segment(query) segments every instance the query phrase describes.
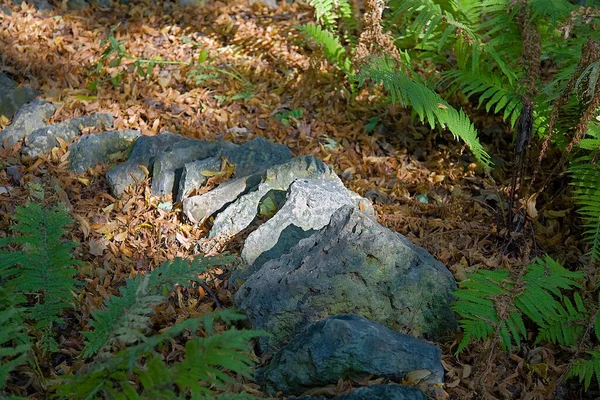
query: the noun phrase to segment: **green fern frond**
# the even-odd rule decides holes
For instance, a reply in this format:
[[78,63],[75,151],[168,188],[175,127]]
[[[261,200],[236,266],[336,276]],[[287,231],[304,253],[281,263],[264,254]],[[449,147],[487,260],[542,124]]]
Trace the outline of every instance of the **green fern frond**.
[[575,304],[567,297],[563,297],[564,308],[561,304],[556,310],[556,314],[546,315],[545,321],[540,325],[540,329],[536,341],[537,343],[545,341],[566,346],[576,346],[578,342],[582,337],[589,313],[589,311],[585,306],[579,294],[575,292]]
[[231,256],[218,256],[209,258],[196,257],[192,262],[178,258],[172,261],[167,261],[146,276],[139,275],[134,279],[128,279],[125,286],[120,289],[120,296],[111,296],[105,303],[105,310],[99,310],[92,312],[92,319],[89,324],[93,330],[83,333],[87,340],[82,355],[86,359],[117,340],[120,344],[128,345],[146,340],[145,334],[149,328],[150,318],[154,311],[154,307],[165,301],[167,295],[176,284],[186,286],[201,273],[213,267],[233,261]]
[[324,25],[326,29],[333,30],[337,25],[339,19],[349,20],[352,19],[352,8],[347,0],[308,0],[308,2],[315,10],[316,21]]
[[6,284],[0,287],[0,393],[3,389],[9,374],[15,367],[24,363],[30,346],[26,341],[27,336],[25,326],[22,319],[23,310],[18,308],[18,304],[23,301],[23,298],[15,293],[13,288],[9,288]]
[[[112,357],[92,365],[90,370],[85,374],[67,377],[53,386],[56,391],[55,398],[70,399],[122,398],[130,399],[147,398],[173,399],[180,398],[180,393],[189,393],[194,398],[207,398],[214,393],[214,388],[223,389],[233,381],[230,374],[251,377],[253,361],[250,356],[249,342],[254,338],[265,335],[265,332],[228,330],[217,334],[213,329],[216,319],[228,323],[245,319],[244,315],[228,310],[223,310],[198,318],[186,320],[136,345],[126,348]],[[195,336],[186,342],[184,359],[180,363],[167,364],[156,350],[159,345],[170,342],[186,331]],[[193,334],[201,329],[210,336],[198,337]],[[231,398],[254,399],[251,395],[240,394]],[[140,382],[140,387],[134,387],[132,382]]]
[[500,318],[495,300],[503,296],[511,296],[513,286],[509,281],[508,271],[480,271],[475,274],[469,275],[469,280],[461,282],[461,288],[453,294],[458,300],[454,303],[453,308],[461,317],[460,324],[463,329],[464,335],[455,352],[459,353],[473,340],[485,340],[493,336],[495,332],[500,333],[501,339],[500,343],[505,350],[510,348],[512,343],[520,344],[520,340],[526,333],[524,324],[518,311],[513,305],[502,315],[509,315],[505,318]]
[[346,55],[346,51],[336,36],[332,32],[317,25],[310,23],[299,27],[299,30],[309,39],[313,40],[322,47],[327,60],[342,70],[345,74],[350,75],[352,70],[350,58]]
[[66,308],[72,307],[72,292],[78,283],[74,278],[77,271],[74,266],[83,264],[72,257],[72,250],[76,246],[74,242],[62,240],[67,233],[65,227],[72,222],[64,208],[58,207],[46,209],[35,203],[30,203],[24,207],[17,207],[14,217],[17,223],[10,229],[19,236],[0,239],[0,247],[11,244],[21,245],[22,249],[16,252],[0,251],[0,279],[9,280],[22,294],[37,294],[38,301],[33,305],[25,309],[25,318],[36,322],[35,327],[43,333],[44,349],[56,350],[56,344],[50,332],[53,324],[61,321],[60,316]]
[[568,15],[577,8],[567,0],[530,0],[529,5],[531,12],[531,21],[535,20],[543,16],[549,18],[554,28],[560,20],[561,21],[570,16]]
[[389,92],[393,103],[400,103],[403,107],[411,106],[422,121],[426,121],[433,128],[437,124],[449,129],[452,134],[465,142],[475,157],[485,168],[489,168],[491,164],[490,158],[483,148],[477,137],[477,133],[470,120],[462,111],[458,111],[451,106],[436,93],[420,82],[411,79],[399,69],[394,60],[384,57],[373,58],[362,67],[357,76],[360,85],[364,84],[368,79],[378,83],[383,83],[384,88]]
[[[584,235],[590,246],[589,252],[593,259],[600,260],[600,167],[597,162],[594,162],[594,156],[584,156],[575,160],[569,170],[572,179],[573,193],[574,200],[579,207],[578,212],[581,215],[584,222]],[[600,135],[583,139],[580,145],[584,148],[594,149],[597,151],[600,147]],[[592,129],[598,129],[597,125]]]
[[[526,272],[518,284],[510,278],[508,271],[481,271],[468,275],[469,280],[461,282],[461,288],[453,294],[457,299],[452,308],[462,317],[459,322],[465,333],[456,351],[461,352],[472,340],[486,340],[497,334],[504,351],[510,349],[513,343],[519,346],[526,333],[523,314],[541,327],[541,340],[552,340],[564,345],[572,344],[582,333],[582,326],[576,326],[576,322],[581,322],[587,311],[580,296],[576,294],[574,306],[568,298],[562,298],[561,291],[581,287],[578,281],[584,278],[582,273],[568,271],[550,257],[544,257],[527,266]],[[561,327],[566,328],[564,332],[557,332]],[[560,301],[564,300],[564,307]]]
[[522,100],[510,86],[507,82],[503,81],[496,75],[490,74],[483,72],[474,73],[470,71],[454,70],[444,74],[449,78],[451,82],[460,86],[462,91],[467,97],[474,96],[478,96],[479,100],[478,108],[485,104],[486,112],[503,113],[503,119],[509,122],[513,128],[520,114],[522,105]]
[[599,386],[600,384],[600,350],[596,349],[587,352],[590,358],[586,359],[579,359],[575,360],[566,375],[567,378],[576,377],[580,380],[579,381],[584,383],[584,389],[587,391],[591,383],[593,377],[595,376]]
[[522,278],[526,286],[522,293],[515,297],[515,305],[529,318],[540,326],[544,326],[552,316],[556,314],[561,307],[559,300],[562,296],[560,289],[567,290],[581,287],[578,281],[583,279],[584,275],[580,272],[573,272],[566,269],[547,255],[544,259],[536,259],[534,263],[528,265],[526,274]]

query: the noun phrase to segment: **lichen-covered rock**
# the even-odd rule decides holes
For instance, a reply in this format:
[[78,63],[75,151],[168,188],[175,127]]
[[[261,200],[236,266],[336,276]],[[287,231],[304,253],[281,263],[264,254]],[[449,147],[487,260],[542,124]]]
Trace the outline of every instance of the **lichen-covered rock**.
[[285,202],[279,210],[271,218],[249,234],[244,243],[242,258],[254,270],[258,269],[262,264],[270,259],[278,258],[284,254],[300,240],[307,237],[328,224],[333,213],[343,206],[347,205],[360,207],[363,201],[363,210],[369,207],[370,203],[367,199],[361,198],[357,199],[352,196],[350,191],[338,180],[313,180],[299,179],[290,185]]
[[333,316],[309,325],[276,353],[268,366],[258,371],[257,380],[265,387],[268,394],[273,395],[278,392],[288,395],[293,394],[298,395],[312,388],[335,383],[340,379],[350,379],[359,380],[368,376],[392,378],[399,381],[409,372],[418,370],[428,372],[426,379],[428,384],[433,385],[443,382],[444,371],[441,361],[441,350],[434,345],[404,334],[393,331],[382,325],[355,314]]
[[292,159],[285,163],[268,168],[264,173],[260,184],[253,190],[241,196],[232,204],[217,215],[208,237],[214,237],[224,232],[235,235],[250,225],[257,215],[260,201],[271,191],[279,191],[284,193],[295,180],[302,179],[334,180],[343,186],[335,173],[323,162],[311,156],[300,156]]
[[162,152],[168,149],[174,144],[185,139],[180,135],[166,131],[154,136],[142,136],[138,138],[132,148],[131,152],[127,161],[112,168],[108,172],[106,177],[110,190],[113,195],[121,195],[129,185],[135,184],[135,179],[141,181],[145,178],[144,173],[138,166],[144,166],[150,170],[156,156]]
[[112,158],[127,153],[135,141],[140,135],[140,131],[130,130],[123,131],[108,131],[96,134],[86,135],[69,147],[69,153],[70,169],[75,173],[84,173],[87,169],[95,166],[101,163],[110,163]]
[[[41,99],[36,99],[20,108],[16,114],[11,124],[0,133],[0,144],[3,143],[8,149],[36,130],[45,126],[48,119],[53,116],[56,109],[54,105]],[[5,114],[2,110],[6,105],[5,103],[6,99],[3,95],[0,101],[0,114]],[[12,99],[9,104],[17,105],[19,101]]]
[[153,195],[160,197],[169,194],[175,195],[174,190],[179,187],[179,181],[185,164],[194,161],[216,156],[221,150],[221,144],[218,142],[193,139],[185,139],[175,143],[163,151],[155,157],[152,169],[152,185],[151,187]]
[[270,142],[261,137],[259,137],[244,143],[240,147],[226,149],[222,154],[231,164],[235,166],[235,178],[247,176],[261,172],[272,166],[284,163],[292,158],[292,154],[287,146]]
[[393,329],[409,333],[414,336],[435,339],[443,338],[457,329],[456,317],[450,307],[453,300],[452,292],[456,289],[456,282],[448,270],[423,249],[416,246],[401,235],[381,226],[372,218],[350,206],[344,206],[334,213],[328,225],[308,238],[302,240],[286,254],[265,264],[248,278],[235,295],[235,303],[238,308],[245,311],[252,326],[272,334],[272,338],[262,338],[259,342],[263,350],[283,344],[308,323],[317,321],[332,315],[347,313],[356,313]]
[[57,137],[66,142],[70,142],[80,135],[83,128],[90,128],[96,130],[102,130],[112,127],[114,119],[111,114],[96,113],[88,116],[84,116],[65,121],[57,124],[49,125],[37,129],[27,136],[26,145],[22,148],[20,153],[23,159],[31,159],[49,151],[54,147],[60,146]]
[[223,183],[214,189],[204,194],[188,197],[183,200],[183,211],[190,221],[194,223],[199,222],[221,210],[234,201],[241,195],[255,189],[260,182],[261,176],[257,174],[231,180]]
[[189,197],[188,194],[193,190],[202,188],[209,178],[202,173],[205,171],[219,171],[221,166],[221,161],[220,157],[210,157],[205,159],[192,162],[185,164],[182,171],[178,189],[176,193],[176,201],[181,201],[185,198]]
[[[421,391],[417,389],[400,385],[389,384],[387,385],[377,385],[362,387],[353,391],[353,392],[336,397],[335,400],[426,400],[425,394]],[[324,400],[324,397],[303,396],[298,398],[291,398],[288,400]]]

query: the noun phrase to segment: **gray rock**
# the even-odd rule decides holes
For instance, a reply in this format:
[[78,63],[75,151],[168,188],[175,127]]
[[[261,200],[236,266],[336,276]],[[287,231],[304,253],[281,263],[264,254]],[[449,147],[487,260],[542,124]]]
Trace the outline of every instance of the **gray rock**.
[[439,339],[455,332],[457,328],[456,318],[450,307],[453,300],[452,292],[456,289],[456,282],[446,267],[421,248],[414,245],[401,235],[381,226],[372,218],[350,206],[345,206],[334,213],[328,226],[308,238],[302,240],[287,253],[279,258],[267,262],[246,281],[235,295],[235,303],[238,309],[245,310],[252,327],[272,333],[272,338],[263,338],[258,342],[264,351],[271,346],[280,346],[305,325],[333,315],[345,313],[356,313],[399,331],[406,331],[414,336]]
[[[4,143],[7,148],[11,147],[36,130],[45,126],[47,120],[56,112],[56,107],[52,104],[40,99],[35,99],[23,107],[17,112],[11,125],[5,128],[0,134],[0,143]],[[0,113],[3,114],[2,110],[4,106],[0,104]],[[20,102],[12,102],[11,104],[17,105]],[[3,98],[0,102],[5,103]],[[0,91],[2,85],[0,83]]]
[[[286,170],[284,166],[280,171],[269,168],[286,162],[291,159],[291,153],[286,146],[271,143],[262,138],[256,138],[238,147],[224,148],[221,154],[230,163],[235,166],[235,179],[225,183],[208,193],[183,199],[183,211],[192,222],[198,222],[218,211],[222,210],[241,196],[247,193],[256,191],[262,175],[266,173],[266,180],[284,180],[283,174],[287,174],[291,177],[295,171],[290,167]],[[248,215],[239,215],[235,218],[243,219],[248,225],[254,217],[250,210]],[[285,190],[289,184],[286,186],[276,185],[279,190]],[[187,192],[194,188],[187,186],[182,192]],[[256,205],[262,196],[257,196]],[[211,232],[211,238],[217,231],[215,230]],[[290,184],[293,179],[289,178]],[[227,220],[225,215],[222,219]],[[274,176],[278,174],[282,176]],[[239,225],[243,225],[242,221]]]
[[[328,224],[333,213],[345,205],[357,205],[350,193],[339,180],[298,180],[291,184],[287,194],[287,199],[282,207],[274,216],[251,233],[244,242],[242,257],[247,264],[251,265],[254,270],[258,269],[260,265],[270,259],[277,258],[286,253],[300,240],[311,235]],[[264,253],[270,252],[257,263],[255,261]],[[367,199],[361,198],[367,204],[371,204]],[[286,236],[292,234],[290,238]]]
[[67,0],[67,8],[70,10],[81,10],[86,9],[89,5],[86,0]]
[[184,165],[193,161],[200,160],[215,156],[220,152],[221,148],[218,142],[214,142],[194,139],[184,139],[173,144],[156,156],[153,166],[152,183],[152,193],[156,196],[163,196],[167,194],[173,194],[175,199],[174,189],[178,187]]
[[[12,15],[12,11],[7,7],[4,5],[0,4],[0,11],[4,12],[5,14],[9,16]],[[0,115],[4,115],[2,112],[2,111],[0,111]],[[1,92],[3,92],[1,88],[0,91]],[[1,106],[0,105],[0,110],[1,110]],[[6,116],[8,117],[9,116],[5,115]]]
[[177,3],[182,6],[202,6],[207,4],[207,0],[177,0]]
[[260,184],[256,190],[242,196],[231,205],[218,214],[208,237],[214,237],[224,232],[235,235],[250,225],[257,215],[260,201],[271,191],[280,191],[285,192],[296,179],[318,179],[335,181],[342,185],[341,181],[333,171],[321,161],[311,156],[301,156],[282,164],[271,167],[266,170]]
[[70,142],[80,135],[83,128],[91,128],[95,130],[99,130],[112,127],[114,119],[111,114],[105,114],[98,113],[87,116],[83,116],[52,125],[48,125],[44,127],[37,129],[27,136],[26,144],[21,150],[21,156],[28,159],[36,157],[51,150],[52,148],[60,145],[56,138],[59,138],[66,142]]
[[257,3],[262,4],[271,9],[276,9],[278,6],[277,0],[251,0],[251,4],[253,4]]
[[101,163],[108,163],[112,161],[111,157],[117,156],[123,153],[127,153],[135,141],[140,135],[140,131],[130,130],[123,131],[109,131],[85,136],[80,138],[79,140],[69,147],[69,153],[70,169],[75,173],[83,173],[89,168]]
[[188,196],[186,195],[192,190],[201,188],[206,182],[209,179],[201,173],[204,171],[219,171],[221,166],[221,161],[220,157],[211,157],[206,159],[192,162],[184,165],[180,180],[179,187],[176,196],[176,201],[181,201]]
[[135,179],[140,181],[145,179],[144,173],[138,166],[143,166],[151,170],[152,165],[156,156],[162,152],[168,149],[174,144],[185,139],[180,135],[166,131],[154,136],[142,136],[138,138],[133,146],[128,161],[112,168],[107,173],[106,177],[110,190],[113,195],[121,195],[129,185],[135,184]]
[[17,5],[21,5],[22,1],[28,4],[33,4],[36,9],[40,11],[51,11],[53,8],[47,0],[13,0],[13,4]]
[[112,8],[110,2],[110,0],[94,0],[95,4],[99,7],[103,9],[110,9]]
[[427,383],[432,385],[443,382],[444,371],[441,361],[441,350],[436,346],[410,336],[393,331],[382,325],[355,314],[333,316],[309,325],[298,334],[275,354],[269,366],[258,371],[257,380],[265,386],[267,394],[273,395],[280,391],[285,395],[302,393],[309,389],[335,383],[341,378],[359,380],[369,375],[400,380],[410,371],[428,370]]
[[[400,385],[388,384],[390,385],[377,385],[362,387],[350,393],[336,397],[337,400],[426,400],[426,397],[423,392],[417,389]],[[319,400],[326,399],[322,397],[305,396],[297,398],[291,398],[288,400]]]
[[219,211],[237,199],[241,195],[255,189],[260,182],[260,175],[257,174],[228,181],[223,183],[209,192],[201,195],[193,196],[184,199],[182,208],[184,213],[192,223],[199,222]]
[[276,165],[283,163],[291,159],[292,155],[289,149],[286,145],[272,143],[261,137],[259,137],[247,142],[236,148],[231,148],[224,151],[223,155],[229,162],[235,166],[235,176],[239,178],[261,172],[270,167]]
[[[10,119],[12,119],[16,112],[24,105],[32,101],[38,93],[35,90],[29,87],[18,87],[17,83],[11,79],[7,74],[0,73],[0,114]],[[10,9],[5,7],[2,9],[10,16]]]

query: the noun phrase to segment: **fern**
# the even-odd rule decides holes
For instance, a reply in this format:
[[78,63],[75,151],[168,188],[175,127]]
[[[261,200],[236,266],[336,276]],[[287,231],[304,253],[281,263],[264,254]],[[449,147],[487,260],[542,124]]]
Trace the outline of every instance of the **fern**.
[[326,58],[329,61],[347,75],[351,75],[351,59],[346,55],[346,51],[336,36],[332,32],[317,25],[311,23],[299,27],[299,30],[309,39],[313,40],[322,47]]
[[[245,331],[229,330],[216,334],[213,328],[216,319],[229,323],[244,319],[243,315],[225,309],[200,318],[190,319],[176,325],[138,344],[125,349],[110,358],[92,365],[89,371],[85,374],[67,377],[53,386],[56,391],[56,398],[69,399],[121,398],[126,399],[154,398],[167,399],[181,398],[181,394],[188,394],[197,399],[207,398],[213,394],[213,387],[221,390],[234,382],[231,373],[251,377],[253,362],[249,355],[249,341],[264,334],[257,331]],[[180,362],[169,366],[155,349],[161,344],[170,342],[186,331],[193,333],[201,328],[206,331],[208,337],[196,337],[187,341],[185,347],[185,358]],[[237,396],[229,395],[229,398],[254,398],[247,395],[242,394]],[[139,387],[135,387],[131,382],[139,382]]]
[[321,23],[326,29],[331,30],[336,28],[339,19],[350,20],[352,19],[352,9],[348,1],[349,0],[308,0],[308,2],[315,10],[315,14],[317,22]]
[[[469,280],[461,283],[462,287],[454,293],[458,300],[452,307],[461,317],[460,323],[465,333],[456,351],[461,352],[472,340],[486,340],[497,335],[504,350],[510,349],[513,343],[519,346],[526,333],[523,316],[525,316],[542,327],[545,337],[551,337],[564,345],[571,344],[579,330],[567,332],[560,336],[555,333],[556,326],[567,326],[569,321],[565,320],[557,321],[556,316],[561,315],[571,318],[579,317],[579,313],[571,316],[570,311],[575,311],[571,304],[566,304],[566,310],[559,301],[563,299],[561,291],[580,287],[578,281],[584,278],[582,273],[568,271],[548,256],[542,260],[538,259],[527,267],[527,271],[520,282],[515,282],[509,275],[508,271],[482,271],[469,275]],[[577,308],[581,309],[582,305],[576,297]]]
[[479,162],[487,168],[491,166],[490,158],[481,145],[477,137],[477,133],[471,122],[464,112],[458,111],[451,106],[436,93],[420,82],[412,80],[398,68],[393,60],[385,57],[379,57],[373,59],[362,67],[357,76],[359,82],[362,86],[367,80],[372,80],[378,83],[382,82],[384,87],[390,94],[392,102],[400,104],[405,107],[410,105],[422,121],[426,121],[433,128],[438,124],[449,129],[454,136],[460,138],[465,142]]
[[598,383],[600,386],[600,348],[586,352],[591,357],[588,359],[579,359],[575,360],[566,375],[567,378],[574,377],[578,377],[580,382],[584,382],[584,388],[586,392],[595,374]]
[[15,367],[24,363],[27,355],[27,351],[30,347],[26,340],[26,331],[22,319],[23,310],[17,307],[18,303],[22,301],[22,296],[15,295],[13,288],[9,288],[7,284],[0,287],[0,393],[5,384],[9,374]]
[[153,308],[166,300],[166,293],[177,284],[188,285],[190,280],[197,279],[197,275],[212,267],[232,261],[232,257],[219,256],[210,258],[197,257],[191,262],[181,259],[166,262],[146,276],[139,275],[134,279],[128,279],[125,286],[120,289],[121,297],[111,296],[105,303],[105,309],[92,312],[92,318],[90,325],[93,331],[83,333],[87,340],[81,356],[88,358],[116,341],[124,345],[128,345],[145,340],[145,335],[149,328],[150,318],[153,313]]
[[42,342],[44,350],[57,351],[57,346],[51,331],[53,324],[62,322],[60,316],[65,309],[72,307],[72,292],[76,286],[75,275],[77,271],[74,266],[83,264],[73,258],[71,253],[76,243],[61,239],[67,234],[65,227],[72,222],[64,209],[58,206],[48,210],[33,202],[24,207],[17,207],[14,217],[17,223],[10,229],[20,236],[0,239],[0,248],[10,245],[21,245],[22,249],[15,252],[0,250],[0,279],[11,282],[20,294],[35,295],[33,305],[24,309],[24,318],[35,321],[35,326],[43,335]]
[[572,179],[573,193],[574,200],[579,207],[578,212],[581,214],[584,221],[584,234],[590,245],[590,250],[589,252],[593,259],[600,260],[600,167],[597,162],[597,153],[600,148],[600,124],[595,123],[590,125],[590,128],[586,137],[582,139],[579,145],[580,149],[597,152],[582,156],[574,160],[569,170]]

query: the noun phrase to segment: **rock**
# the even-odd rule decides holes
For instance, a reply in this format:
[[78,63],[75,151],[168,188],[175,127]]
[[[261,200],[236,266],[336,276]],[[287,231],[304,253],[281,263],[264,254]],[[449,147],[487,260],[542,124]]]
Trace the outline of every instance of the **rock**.
[[167,194],[173,194],[175,199],[174,189],[179,187],[179,181],[185,164],[194,161],[216,156],[220,152],[221,148],[220,143],[194,139],[184,139],[173,144],[156,156],[153,166],[152,185],[152,193],[156,196],[163,196]]
[[138,167],[142,165],[150,170],[156,156],[162,152],[168,149],[175,143],[185,139],[180,135],[166,131],[154,136],[142,136],[138,138],[133,146],[127,162],[116,166],[110,169],[106,175],[107,182],[113,195],[121,195],[129,185],[135,184],[135,180],[131,175],[140,181],[145,179],[144,172]]
[[209,179],[201,173],[204,171],[219,171],[221,166],[221,161],[220,157],[211,157],[206,159],[192,162],[184,165],[180,180],[179,187],[176,194],[176,201],[181,201],[189,196],[187,194],[192,190],[201,188],[206,182]]
[[240,197],[231,205],[217,215],[208,237],[214,237],[224,232],[235,235],[250,225],[257,215],[260,201],[271,191],[280,191],[285,192],[296,179],[316,179],[337,181],[341,186],[341,182],[333,171],[321,161],[311,156],[302,156],[293,159],[283,164],[274,166],[266,170],[259,186],[254,190]]
[[456,282],[446,267],[421,248],[414,245],[401,235],[381,226],[372,218],[350,206],[345,206],[334,213],[328,225],[308,238],[302,240],[285,255],[267,262],[246,281],[235,295],[235,305],[246,313],[253,328],[266,330],[274,336],[260,339],[259,344],[263,351],[272,346],[280,346],[306,324],[342,313],[356,313],[398,331],[406,331],[414,336],[432,339],[440,339],[455,332],[457,328],[456,318],[450,307],[453,300],[452,292],[456,289]]
[[271,9],[275,9],[279,6],[278,5],[276,0],[251,0],[251,4],[255,4],[257,3],[262,4],[267,7]]
[[94,0],[95,3],[99,8],[104,9],[110,9],[112,8],[110,2],[110,0]]
[[86,0],[67,0],[67,9],[72,10],[81,10],[85,9],[89,6]]
[[28,4],[32,4],[37,10],[42,11],[49,11],[53,10],[53,8],[47,0],[13,0],[13,4],[18,5],[22,5],[20,4],[24,2]]
[[[18,87],[17,83],[4,73],[0,73],[0,114],[10,119],[12,119],[16,112],[24,105],[32,101],[38,93],[35,90],[29,87]],[[10,9],[4,7],[5,11],[10,15]]]
[[[5,147],[10,148],[34,131],[46,126],[46,121],[56,112],[56,107],[52,104],[40,99],[35,99],[23,107],[17,112],[11,125],[5,128],[0,134],[0,143],[4,143]],[[0,105],[0,114],[2,111],[3,105]],[[12,103],[16,106],[19,102]],[[3,98],[0,102],[5,103]]]
[[267,394],[273,395],[280,391],[286,395],[303,393],[309,389],[335,383],[340,379],[349,379],[360,380],[370,375],[400,380],[410,371],[428,370],[427,383],[431,385],[443,382],[444,371],[441,361],[441,350],[436,346],[410,336],[393,331],[382,325],[355,314],[333,316],[309,325],[298,334],[275,354],[269,366],[258,371],[257,380],[265,386]]
[[111,114],[105,114],[98,113],[87,116],[83,116],[52,125],[48,125],[37,129],[27,136],[26,144],[21,150],[21,157],[26,160],[31,159],[49,151],[54,147],[61,146],[57,139],[59,138],[66,142],[71,142],[80,134],[83,128],[89,128],[99,130],[112,127],[113,123],[113,118]]
[[[350,193],[339,180],[296,180],[290,187],[287,193],[287,199],[281,208],[274,216],[251,233],[245,240],[242,253],[242,257],[247,264],[252,266],[251,270],[256,270],[268,260],[278,258],[289,251],[298,241],[311,235],[328,224],[333,213],[345,205],[358,206]],[[363,202],[370,205],[368,200],[361,198]]]
[[111,158],[123,153],[127,153],[135,141],[140,135],[140,131],[130,130],[123,131],[108,131],[96,134],[92,134],[81,137],[79,140],[69,147],[69,153],[70,169],[75,173],[83,173],[89,168],[101,163],[108,163],[112,161]]
[[[183,199],[183,211],[192,222],[198,222],[224,208],[244,194],[257,190],[257,186],[261,181],[261,176],[267,170],[266,180],[276,179],[280,180],[284,178],[273,175],[286,173],[291,174],[297,171],[283,169],[279,172],[273,172],[278,170],[269,168],[286,162],[291,159],[291,153],[286,146],[271,143],[262,138],[256,138],[236,148],[224,148],[221,154],[235,167],[235,179],[225,183],[208,193]],[[236,215],[237,220],[243,218],[248,225],[255,216],[248,215]],[[193,188],[188,185],[183,192],[187,192]],[[261,195],[255,202],[259,202]],[[214,236],[212,230],[210,237]]]
[[197,223],[219,211],[237,199],[241,195],[251,190],[255,189],[260,182],[261,176],[257,174],[228,181],[223,183],[214,189],[205,194],[189,197],[183,200],[183,211],[191,222]]
[[[387,385],[377,385],[362,387],[353,391],[353,392],[336,397],[337,400],[426,400],[426,397],[423,392],[417,389],[400,385],[389,384]],[[326,399],[322,397],[305,396],[297,398],[291,398],[288,400],[315,400]]]
[[182,6],[203,6],[207,4],[207,0],[177,0],[177,3]]
[[223,154],[230,163],[235,166],[235,176],[239,178],[261,172],[272,166],[284,163],[292,158],[291,152],[285,145],[272,143],[261,137],[259,137],[247,142],[236,148],[231,148],[224,151]]

